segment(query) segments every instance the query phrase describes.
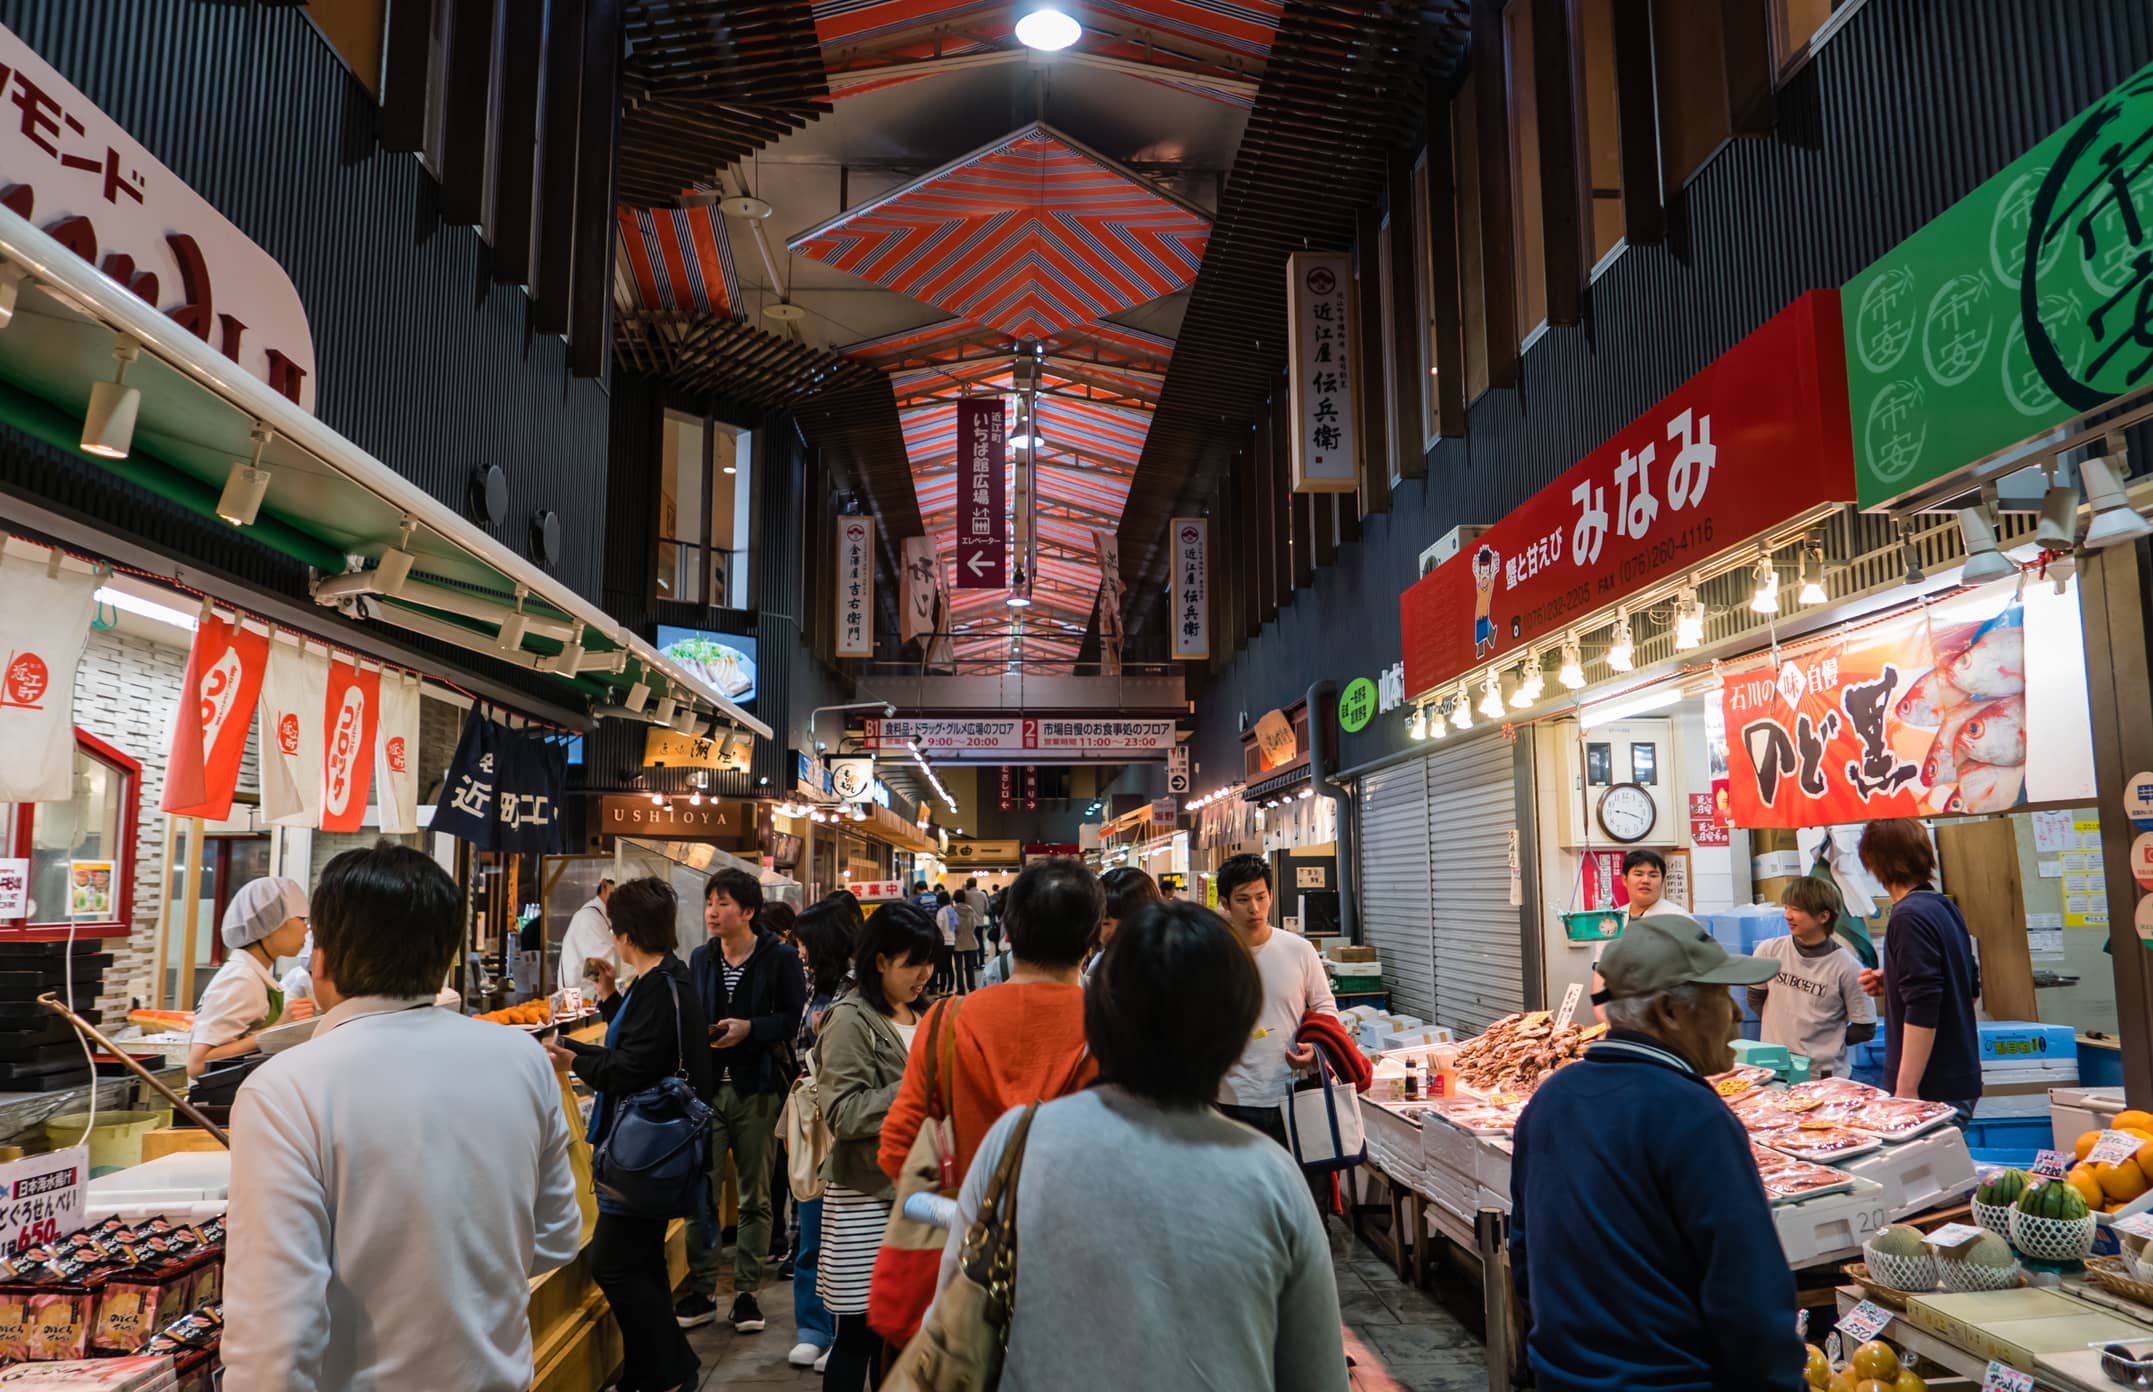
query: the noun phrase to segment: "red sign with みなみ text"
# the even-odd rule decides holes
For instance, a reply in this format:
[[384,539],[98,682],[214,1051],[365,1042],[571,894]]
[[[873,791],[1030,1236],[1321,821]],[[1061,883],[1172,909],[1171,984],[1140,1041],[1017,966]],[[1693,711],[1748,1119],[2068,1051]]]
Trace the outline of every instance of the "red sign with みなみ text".
[[1820,505],[1850,501],[1854,493],[1842,327],[1836,290],[1806,293],[1512,512],[1474,544],[1437,567],[1401,595],[1400,610],[1407,693],[1416,698],[1487,663],[1516,658],[1605,607],[1692,570]]

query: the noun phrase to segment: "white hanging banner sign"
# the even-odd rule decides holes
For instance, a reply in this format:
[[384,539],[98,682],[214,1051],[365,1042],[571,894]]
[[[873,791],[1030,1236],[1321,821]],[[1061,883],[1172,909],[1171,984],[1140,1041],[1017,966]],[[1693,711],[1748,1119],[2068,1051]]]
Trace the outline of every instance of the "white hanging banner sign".
[[9,30],[0,27],[0,87],[13,111],[0,125],[0,186],[8,189],[3,203],[60,242],[64,247],[310,412],[315,400],[315,355],[303,303],[279,263],[154,157]]
[[1173,642],[1172,655],[1175,660],[1205,660],[1209,658],[1208,525],[1205,518],[1173,518],[1169,531],[1173,546],[1171,600]]
[[40,551],[33,557],[21,548],[0,555],[0,751],[0,802],[70,801],[74,796],[73,764],[75,748],[72,715],[76,673],[94,615],[98,580],[93,573],[52,567],[49,552]]
[[381,677],[374,791],[379,828],[384,834],[409,834],[419,830],[417,818],[420,688],[417,679],[386,671]]
[[1353,414],[1354,384],[1354,346],[1350,317],[1351,258],[1343,253],[1298,252],[1288,259],[1289,335],[1291,345],[1290,409],[1294,427],[1291,439],[1291,488],[1298,493],[1354,492],[1358,485]]
[[258,753],[261,787],[261,815],[268,824],[312,828],[319,823],[323,761],[323,727],[329,675],[328,653],[279,640],[272,640],[258,710]]
[[1123,587],[1119,559],[1118,535],[1112,529],[1094,528],[1092,534],[1102,575],[1097,616],[1100,639],[1100,675],[1118,676],[1121,672],[1124,631],[1122,616]]
[[841,516],[836,520],[838,541],[836,563],[837,629],[836,657],[864,658],[871,656],[873,647],[874,523],[869,517]]
[[901,641],[908,644],[917,638],[935,633],[936,625],[938,576],[933,541],[926,537],[906,538],[902,544],[905,573],[904,581]]

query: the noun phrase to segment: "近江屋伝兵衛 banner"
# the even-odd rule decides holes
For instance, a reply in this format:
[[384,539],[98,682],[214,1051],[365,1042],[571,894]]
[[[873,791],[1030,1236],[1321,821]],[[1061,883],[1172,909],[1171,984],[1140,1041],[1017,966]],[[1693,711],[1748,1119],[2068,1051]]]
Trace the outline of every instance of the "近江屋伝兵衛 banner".
[[1524,650],[1631,596],[1668,584],[1770,531],[1825,506],[1851,501],[1854,488],[1846,421],[1844,353],[1837,292],[1814,290],[1776,315],[1403,593],[1400,604],[1406,694],[1416,698],[1485,664],[1523,656]]

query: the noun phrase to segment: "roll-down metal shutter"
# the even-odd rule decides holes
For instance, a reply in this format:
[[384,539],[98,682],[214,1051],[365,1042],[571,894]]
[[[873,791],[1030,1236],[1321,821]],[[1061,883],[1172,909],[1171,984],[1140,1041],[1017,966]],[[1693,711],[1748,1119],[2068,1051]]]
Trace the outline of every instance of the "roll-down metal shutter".
[[1364,942],[1379,952],[1393,1011],[1434,1021],[1437,1001],[1430,913],[1431,898],[1426,770],[1429,759],[1416,759],[1368,774],[1360,780],[1358,802],[1361,860],[1361,911]]
[[1523,1008],[1521,910],[1510,903],[1510,834],[1517,828],[1513,744],[1496,733],[1438,751],[1424,761],[1430,894],[1427,915],[1431,923],[1436,1007],[1429,1020],[1453,1029],[1461,1038],[1481,1032],[1491,1021]]

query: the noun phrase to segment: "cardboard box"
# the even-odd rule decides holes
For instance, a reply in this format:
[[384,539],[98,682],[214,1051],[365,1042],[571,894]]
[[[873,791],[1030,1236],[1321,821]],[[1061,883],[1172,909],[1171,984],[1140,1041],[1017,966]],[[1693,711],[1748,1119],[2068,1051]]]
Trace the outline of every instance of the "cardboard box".
[[1798,850],[1779,850],[1752,855],[1751,876],[1753,881],[1762,881],[1777,878],[1789,878],[1799,876],[1804,872],[1803,858]]
[[1341,942],[1333,942],[1325,944],[1324,955],[1328,961],[1347,963],[1377,963],[1379,955],[1376,948],[1363,945],[1354,945]]

